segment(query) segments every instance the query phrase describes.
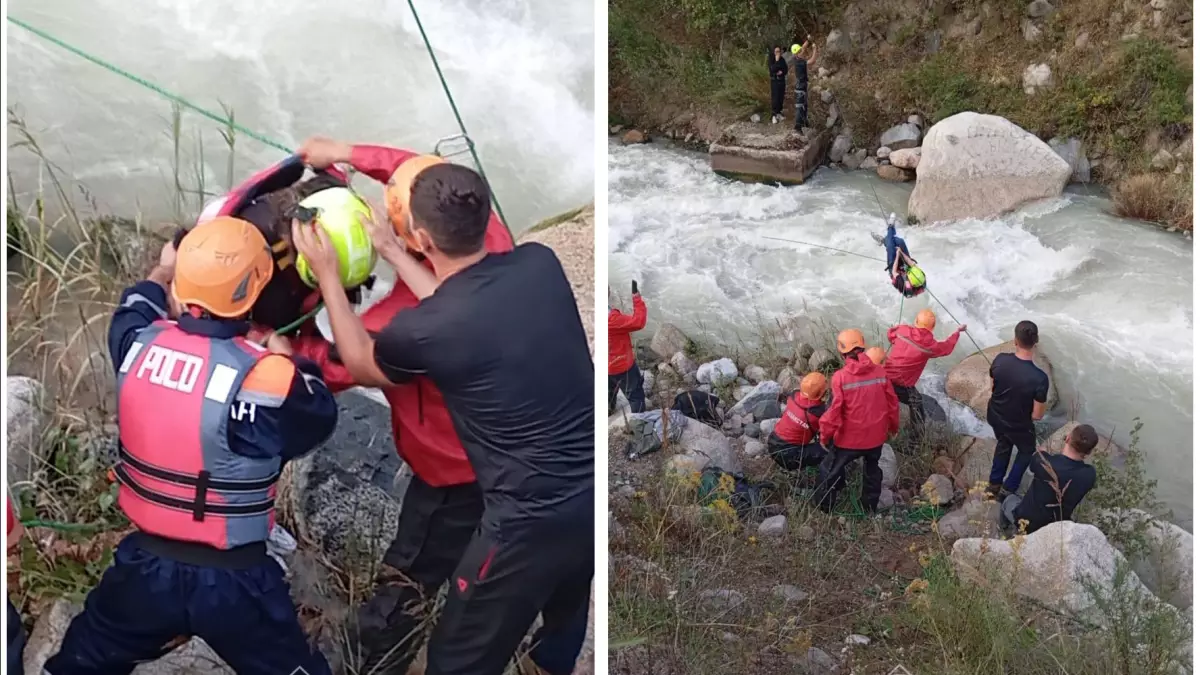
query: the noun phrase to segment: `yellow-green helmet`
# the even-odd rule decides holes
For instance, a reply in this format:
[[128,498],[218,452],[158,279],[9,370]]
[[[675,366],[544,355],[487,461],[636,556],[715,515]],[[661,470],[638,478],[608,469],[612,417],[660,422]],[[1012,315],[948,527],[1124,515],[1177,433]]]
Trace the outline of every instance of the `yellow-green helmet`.
[[[354,288],[364,283],[370,276],[377,260],[377,255],[372,245],[367,225],[373,216],[369,205],[347,188],[334,187],[317,192],[300,202],[298,206],[316,211],[315,222],[326,231],[338,255],[341,284],[347,288]],[[298,273],[306,285],[313,288],[317,287],[317,280],[307,260],[301,255],[297,255],[296,265]]]
[[801,45],[797,44],[793,44],[790,49],[792,54],[794,55],[799,53],[802,49]]
[[925,276],[922,270],[918,267],[914,265],[909,268],[907,274],[908,281],[910,282],[913,287],[918,287],[924,285],[925,281]]

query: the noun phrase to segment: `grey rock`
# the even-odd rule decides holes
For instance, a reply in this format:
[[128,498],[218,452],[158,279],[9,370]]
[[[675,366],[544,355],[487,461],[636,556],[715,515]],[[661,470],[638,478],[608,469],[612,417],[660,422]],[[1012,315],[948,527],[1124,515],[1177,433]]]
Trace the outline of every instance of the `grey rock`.
[[828,89],[822,89],[820,96],[822,101],[827,104],[832,103],[834,96],[832,91]]
[[881,511],[887,510],[895,506],[897,497],[894,492],[887,487],[882,487],[877,505],[877,509]]
[[761,121],[761,117],[759,114],[755,113],[750,116],[750,122],[754,123],[758,123]]
[[1044,63],[1038,64],[1030,64],[1025,70],[1023,74],[1023,87],[1026,94],[1031,95],[1040,90],[1052,87],[1055,82],[1052,72],[1048,64]]
[[1082,32],[1076,36],[1074,43],[1076,49],[1082,50],[1088,47],[1090,40],[1090,34],[1087,32]]
[[893,449],[890,445],[885,443],[882,447],[879,465],[883,474],[883,487],[894,488],[898,479],[899,473],[898,461],[895,453]]
[[813,354],[816,350],[810,345],[803,342],[799,342],[794,346],[795,359],[807,361]]
[[678,352],[686,351],[690,342],[686,335],[677,327],[669,323],[663,323],[657,329],[651,341],[650,348],[659,358],[669,359]]
[[48,421],[46,413],[44,389],[38,381],[30,377],[6,377],[5,405],[8,440],[6,455],[9,483],[31,481],[36,471],[46,459],[42,444]]
[[876,158],[880,160],[887,160],[889,157],[892,151],[888,146],[882,146],[877,149],[876,154]]
[[835,29],[827,35],[825,50],[828,54],[845,54],[850,52],[853,48],[853,44],[848,34],[839,29]]
[[722,358],[704,364],[699,367],[696,374],[697,381],[703,384],[711,384],[716,387],[732,384],[737,380],[738,375],[737,366],[728,358]]
[[837,103],[831,103],[828,107],[827,111],[826,128],[831,128],[838,122],[840,115],[840,109]]
[[741,462],[733,450],[728,439],[718,430],[704,424],[692,422],[686,424],[676,444],[683,452],[668,459],[666,465],[668,470],[687,476],[700,471],[709,466],[715,466],[725,471],[736,473],[741,473]]
[[757,420],[769,417],[773,417],[778,415],[771,415],[763,404],[775,402],[782,390],[779,384],[772,380],[766,380],[753,387],[750,391],[743,393],[739,401],[730,409],[730,413],[742,415],[749,413],[753,414]]
[[814,351],[810,358],[808,363],[810,371],[817,371],[828,365],[840,366],[841,360],[826,348],[821,348]]
[[636,489],[631,485],[623,485],[617,490],[617,494],[621,497],[625,499],[632,499],[636,494]]
[[862,161],[859,167],[860,170],[876,170],[878,166],[878,161],[873,157],[868,157]]
[[1078,183],[1090,183],[1091,173],[1091,165],[1087,157],[1086,148],[1081,140],[1076,138],[1063,139],[1056,137],[1049,140],[1047,144],[1072,167],[1071,181]]
[[842,134],[834,139],[829,152],[829,157],[832,162],[840,162],[846,153],[851,149],[852,140],[848,135]]
[[845,639],[845,643],[852,646],[866,646],[871,643],[871,639],[866,636],[858,634],[851,634]]
[[818,68],[818,77],[821,79],[826,79],[830,77],[831,72],[827,67],[822,66]]
[[758,384],[767,379],[767,375],[765,369],[756,365],[749,365],[744,371],[745,377],[753,384]]
[[772,433],[779,420],[778,418],[774,419],[768,419],[764,420],[760,423],[761,437],[766,438]]
[[799,384],[799,379],[794,370],[790,367],[785,367],[780,372],[776,379],[780,386],[782,391],[789,392],[797,388]]
[[643,379],[643,389],[645,393],[649,395],[653,393],[655,382],[655,376],[653,372],[649,370],[642,371]]
[[757,424],[752,423],[750,424],[746,424],[742,426],[743,434],[751,439],[756,439],[760,437],[761,433],[761,427]]
[[783,537],[787,532],[788,526],[786,516],[778,515],[763,520],[758,529],[758,535],[765,537]]
[[1033,21],[1027,18],[1021,20],[1021,30],[1023,38],[1028,42],[1034,43],[1039,41],[1043,35],[1042,29]]
[[710,590],[702,592],[700,596],[706,606],[713,610],[724,611],[728,611],[736,609],[745,603],[746,597],[741,592],[731,589],[720,589],[718,590]]
[[997,501],[972,498],[967,501],[962,508],[954,510],[941,518],[938,522],[938,534],[946,538],[975,537],[990,537],[995,538],[999,536],[999,519],[1001,506]]
[[805,601],[810,595],[797,587],[792,585],[782,584],[774,587],[773,590],[774,595],[788,604],[797,604]]
[[816,538],[816,533],[814,529],[807,525],[801,525],[796,530],[796,538],[801,541],[810,541]]
[[938,474],[934,474],[929,477],[921,489],[921,493],[923,497],[929,499],[934,505],[943,505],[948,504],[953,501],[954,493],[954,486],[952,481],[944,475]]
[[843,157],[843,163],[849,170],[856,170],[860,168],[863,163],[867,158],[867,149],[859,148],[848,154]]
[[1149,6],[1154,10],[1162,11],[1167,9],[1169,6],[1169,0],[1150,0]]
[[[754,458],[762,456],[766,451],[766,446],[762,443],[752,438],[751,440],[747,440],[744,445],[743,452],[747,457]],[[754,428],[757,432],[759,428],[755,425],[750,425],[747,429]]]
[[404,467],[395,450],[389,408],[353,391],[338,396],[339,422],[332,436],[324,446],[286,466],[280,479],[278,502],[280,509],[294,520],[299,540],[314,542],[332,560],[348,566],[378,564],[394,538],[407,479],[396,480]]
[[680,374],[686,376],[690,375],[694,377],[697,373],[699,366],[683,352],[679,351],[670,357],[670,365]]
[[1038,19],[1046,17],[1053,13],[1056,9],[1046,0],[1034,0],[1027,6],[1027,16],[1034,19]]
[[1166,149],[1159,149],[1153,156],[1150,162],[1152,167],[1157,170],[1166,171],[1174,168],[1176,160],[1174,156]]
[[880,145],[888,147],[892,151],[920,146],[922,135],[921,128],[913,124],[905,123],[890,128],[880,136]]
[[922,117],[918,114],[913,114],[908,117],[907,122],[912,125],[920,128],[924,128],[924,122]]
[[839,672],[839,664],[834,658],[824,651],[816,647],[808,648],[806,653],[797,657],[796,661],[801,673],[805,675],[834,675]]
[[941,50],[943,35],[941,30],[936,29],[929,32],[925,35],[924,47],[926,54],[936,54]]

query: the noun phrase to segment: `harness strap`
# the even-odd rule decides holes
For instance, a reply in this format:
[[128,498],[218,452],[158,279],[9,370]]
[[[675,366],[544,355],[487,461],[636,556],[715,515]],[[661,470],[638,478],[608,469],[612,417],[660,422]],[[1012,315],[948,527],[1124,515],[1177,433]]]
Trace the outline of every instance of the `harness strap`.
[[[114,469],[114,473],[119,481],[141,498],[164,507],[193,514],[194,519],[197,512],[196,501],[182,499],[162,494],[142,485],[130,476],[127,469],[119,463]],[[255,516],[269,514],[274,506],[275,499],[246,504],[220,504],[202,503],[199,508],[200,517],[195,519],[202,521],[204,515],[210,514],[225,516]]]

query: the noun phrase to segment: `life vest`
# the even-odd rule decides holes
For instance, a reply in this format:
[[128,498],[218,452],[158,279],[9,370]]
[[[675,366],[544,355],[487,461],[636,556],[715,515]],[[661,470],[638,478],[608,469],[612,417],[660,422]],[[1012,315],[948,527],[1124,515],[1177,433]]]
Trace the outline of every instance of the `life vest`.
[[280,397],[242,390],[242,384],[256,364],[270,353],[242,338],[216,339],[184,332],[172,322],[158,321],[139,333],[119,368],[117,381],[120,459],[114,471],[119,484],[118,504],[132,523],[142,531],[173,540],[203,543],[224,550],[266,540],[274,521],[275,486],[281,466],[280,458],[256,459],[236,454],[230,449],[228,427],[233,416],[252,415],[255,407],[279,407],[283,402]]
[[806,445],[816,440],[819,434],[819,418],[823,411],[824,404],[820,401],[813,401],[802,396],[799,392],[795,392],[788,400],[784,413],[773,432],[786,442],[797,445]]

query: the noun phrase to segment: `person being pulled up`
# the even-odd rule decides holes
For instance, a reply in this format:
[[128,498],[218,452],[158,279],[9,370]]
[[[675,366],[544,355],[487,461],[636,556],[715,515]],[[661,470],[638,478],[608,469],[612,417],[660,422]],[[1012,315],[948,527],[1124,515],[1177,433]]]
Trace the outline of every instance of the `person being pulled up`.
[[837,336],[837,347],[846,364],[832,376],[832,401],[819,421],[821,443],[830,449],[820,467],[819,485],[813,495],[813,503],[827,513],[831,512],[844,481],[845,471],[850,464],[861,458],[864,462],[863,483],[860,506],[867,513],[875,512],[882,489],[883,475],[879,465],[884,442],[899,430],[899,403],[895,392],[888,382],[884,367],[873,362],[865,355],[866,345],[861,331],[847,328]]
[[892,212],[887,219],[887,231],[885,236],[877,239],[886,249],[887,264],[886,268],[893,287],[907,298],[915,297],[924,292],[926,280],[924,273],[917,265],[917,261],[910,256],[906,242],[896,234],[896,228],[898,221],[896,214]]
[[614,412],[618,392],[623,392],[628,400],[631,413],[645,412],[645,393],[642,374],[636,363],[636,357],[631,338],[631,334],[645,327],[647,320],[647,307],[638,290],[638,284],[635,279],[632,283],[632,296],[633,314],[627,315],[610,305],[608,320],[609,346],[608,380],[609,402],[609,415]]
[[771,97],[772,125],[784,119],[783,112],[788,70],[788,65],[781,46],[775,46],[772,53],[768,57],[768,68],[770,79]]
[[300,672],[331,673],[323,655],[313,649],[301,627],[281,566],[269,556],[265,542],[275,519],[276,484],[283,463],[308,453],[332,435],[339,411],[315,364],[288,354],[286,347],[271,339],[265,348],[247,340],[249,311],[272,276],[274,262],[266,240],[254,224],[223,215],[195,226],[180,242],[178,254],[168,242],[149,278],[125,290],[109,327],[109,350],[116,367],[120,453],[114,472],[119,484],[118,506],[136,529],[118,544],[112,565],[87,597],[83,613],[70,622],[59,652],[44,665],[51,675],[130,673],[138,663],[158,659],[193,636],[201,638],[236,672],[265,675]]
[[828,388],[826,377],[817,371],[806,375],[801,381],[799,390],[783,395],[786,400],[786,405],[782,416],[767,440],[767,451],[777,465],[787,471],[800,471],[809,467],[817,466],[824,460],[826,453],[820,442],[820,419],[827,409],[823,399]]
[[1030,466],[1033,481],[1025,497],[1014,494],[1007,495],[1002,503],[1000,521],[1003,530],[1008,531],[1015,529],[1030,534],[1051,523],[1071,519],[1075,509],[1095,484],[1097,476],[1095,468],[1085,462],[1100,441],[1092,425],[1080,424],[1070,430],[1061,454],[1051,454],[1038,449]]
[[930,359],[948,356],[955,349],[960,335],[966,331],[966,325],[961,325],[943,341],[937,341],[932,332],[936,325],[936,314],[926,307],[918,312],[912,326],[902,324],[889,328],[887,335],[891,348],[885,369],[900,402],[909,406],[911,423],[918,428],[924,424],[925,416],[922,396],[916,389],[916,385]]
[[[579,636],[575,629],[587,617],[594,563],[594,366],[571,288],[560,262],[549,248],[530,242],[505,253],[491,253],[485,246],[490,210],[490,190],[479,174],[463,166],[441,162],[419,172],[412,181],[404,221],[371,224],[371,236],[380,255],[420,300],[417,306],[397,314],[374,338],[337,290],[339,262],[324,231],[293,222],[293,240],[299,252],[310,262],[322,288],[340,358],[357,383],[384,388],[423,375],[441,392],[483,492],[484,513],[453,574],[446,601],[428,643],[427,675],[501,675],[540,611],[544,622],[533,640],[537,643],[554,634]],[[395,230],[407,233],[434,268],[432,273],[407,253]]]

